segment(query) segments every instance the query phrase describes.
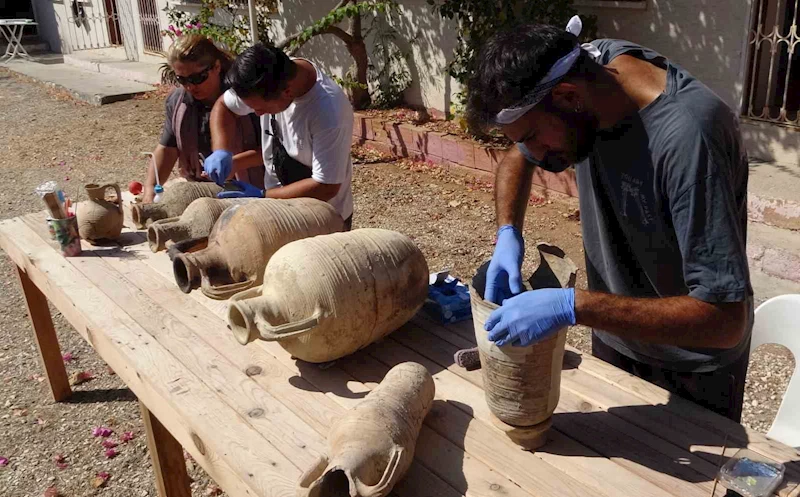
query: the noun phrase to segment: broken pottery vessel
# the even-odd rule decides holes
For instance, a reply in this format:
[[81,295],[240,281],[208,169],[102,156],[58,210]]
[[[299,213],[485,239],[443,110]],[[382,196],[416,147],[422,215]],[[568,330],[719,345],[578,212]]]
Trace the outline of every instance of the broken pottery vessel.
[[167,241],[178,242],[190,239],[195,239],[208,236],[217,220],[226,209],[234,205],[257,200],[248,198],[236,199],[220,199],[203,197],[193,201],[180,216],[155,221],[148,227],[147,236],[150,249],[154,252],[165,250]]
[[345,233],[339,233],[300,240],[284,246],[273,255],[266,267],[262,286],[236,295],[231,299],[228,316],[229,325],[240,343],[245,344],[257,339],[277,341],[296,358],[314,363],[331,361],[352,353],[387,335],[407,322],[423,306],[428,290],[428,266],[423,255],[409,237],[397,232],[380,229],[360,229]]
[[215,197],[223,188],[211,182],[195,182],[184,181],[180,182],[171,182],[165,185],[161,200],[157,203],[141,204],[131,204],[131,218],[137,228],[142,229],[150,225],[153,221],[180,216],[184,211],[194,200],[204,197]]
[[[509,437],[529,449],[536,448],[545,442],[552,415],[559,401],[561,375],[567,328],[563,328],[547,339],[524,347],[508,345],[499,347],[489,340],[483,325],[491,312],[500,306],[483,299],[488,262],[478,270],[470,286],[474,327],[482,368],[483,383],[486,400],[491,412],[499,421],[508,426],[502,427]],[[540,263],[533,275],[525,284],[526,290],[545,288],[561,288],[574,287],[576,278],[577,266],[557,247],[540,242],[536,247],[540,256]]]
[[[79,233],[81,238],[92,242],[100,240],[111,240],[119,237],[124,223],[124,214],[122,204],[122,198],[119,186],[115,183],[101,186],[94,184],[87,184],[85,187],[89,200],[79,202],[76,208],[76,215]],[[106,192],[109,188],[115,191],[116,197],[112,200],[106,199]]]
[[341,217],[328,202],[310,198],[298,198],[286,200],[263,199],[232,206],[224,211],[209,234],[206,248],[199,250],[177,254],[172,262],[176,283],[186,294],[199,286],[204,294],[212,299],[225,300],[236,293],[261,284],[267,263],[275,252],[286,244],[300,239],[342,231],[345,226]]
[[364,401],[348,412],[333,426],[328,435],[329,452],[301,476],[297,488],[297,497],[383,497],[389,495],[393,487],[406,473],[412,462],[421,425],[433,402],[435,387],[431,376],[427,369],[418,363],[407,362],[396,365],[388,372],[379,386],[367,395]]

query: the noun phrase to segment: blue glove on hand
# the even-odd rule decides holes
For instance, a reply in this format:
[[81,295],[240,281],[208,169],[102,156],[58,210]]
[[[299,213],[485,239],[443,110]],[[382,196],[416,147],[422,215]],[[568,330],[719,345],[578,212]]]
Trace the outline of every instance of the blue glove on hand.
[[233,180],[230,182],[242,191],[222,191],[217,194],[217,198],[223,199],[253,197],[258,198],[265,198],[265,191],[248,183],[237,180]]
[[233,163],[233,154],[225,150],[216,150],[204,160],[203,168],[208,177],[217,184],[221,186],[225,183],[232,169]]
[[564,326],[576,324],[575,307],[575,288],[562,289],[558,288],[547,288],[525,292],[506,300],[501,307],[493,311],[485,322],[484,329],[489,332],[488,339],[500,347],[505,345],[526,346],[547,338]]
[[484,293],[485,300],[500,304],[506,299],[523,292],[521,268],[524,252],[524,243],[520,232],[512,225],[503,225],[498,229],[496,245],[493,256],[486,273],[486,285]]

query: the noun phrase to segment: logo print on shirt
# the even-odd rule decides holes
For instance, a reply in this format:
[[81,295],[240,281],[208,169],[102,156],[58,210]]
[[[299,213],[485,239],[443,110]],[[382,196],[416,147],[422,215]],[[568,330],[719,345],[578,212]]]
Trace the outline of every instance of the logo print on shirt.
[[[631,176],[627,173],[623,173],[621,182],[622,198],[621,208],[623,217],[629,219],[628,209],[631,208],[638,208],[640,216],[639,219],[642,226],[648,226],[652,221],[651,211],[648,208],[645,196],[641,192],[642,180]],[[636,204],[636,207],[629,207],[631,203]]]

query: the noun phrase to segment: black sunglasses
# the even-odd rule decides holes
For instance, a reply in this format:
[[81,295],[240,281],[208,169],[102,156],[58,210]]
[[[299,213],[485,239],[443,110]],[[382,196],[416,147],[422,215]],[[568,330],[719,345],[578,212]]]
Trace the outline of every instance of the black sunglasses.
[[192,74],[188,76],[182,76],[176,75],[175,78],[178,83],[184,86],[188,84],[199,85],[206,81],[212,66],[208,66],[203,70],[197,73]]

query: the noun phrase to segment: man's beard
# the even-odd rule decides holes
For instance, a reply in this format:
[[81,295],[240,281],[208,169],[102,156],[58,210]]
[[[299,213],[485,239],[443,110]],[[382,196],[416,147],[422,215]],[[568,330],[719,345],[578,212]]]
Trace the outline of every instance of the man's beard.
[[558,112],[568,131],[566,151],[547,151],[539,164],[541,168],[554,173],[562,172],[572,165],[582,161],[588,158],[593,148],[596,137],[597,120],[586,112],[579,113],[571,112]]

